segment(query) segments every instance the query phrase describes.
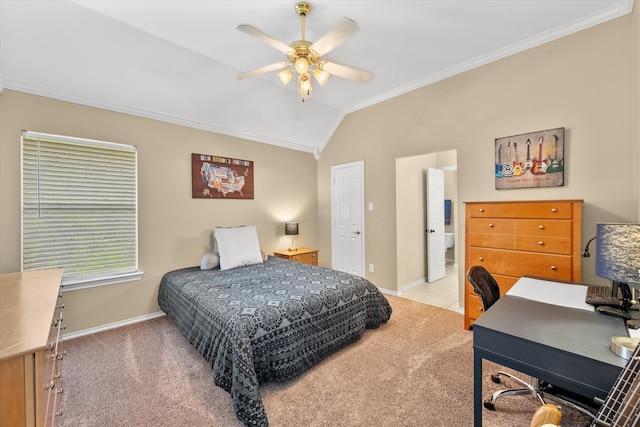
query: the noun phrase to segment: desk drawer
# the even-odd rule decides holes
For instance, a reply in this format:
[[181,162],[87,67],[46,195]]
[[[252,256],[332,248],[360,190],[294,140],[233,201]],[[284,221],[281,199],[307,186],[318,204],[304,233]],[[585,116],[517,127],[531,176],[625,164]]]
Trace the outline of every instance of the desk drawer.
[[469,259],[470,265],[482,265],[493,274],[499,274],[508,276],[519,277],[526,275],[536,276],[559,280],[573,280],[572,273],[572,256],[503,250],[496,249],[471,247],[469,251]]

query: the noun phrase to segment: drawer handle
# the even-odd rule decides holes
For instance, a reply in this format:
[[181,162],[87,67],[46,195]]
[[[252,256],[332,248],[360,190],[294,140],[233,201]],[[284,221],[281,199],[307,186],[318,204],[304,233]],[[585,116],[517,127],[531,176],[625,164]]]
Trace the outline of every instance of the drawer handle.
[[481,306],[477,308],[479,309],[479,311],[483,312],[484,310],[485,309]]
[[538,245],[543,246],[544,244],[544,242],[543,241],[539,241],[538,244]]
[[64,303],[58,306],[57,305],[57,309],[64,309],[65,307]]
[[551,270],[556,271],[557,269],[557,267],[553,265],[549,268],[551,268]]
[[60,410],[56,412],[55,415],[58,417],[62,416],[62,410]]
[[556,213],[557,211],[557,209],[555,208],[551,208],[551,212]]
[[541,230],[544,230],[545,229],[544,225],[540,225],[537,227]]
[[484,258],[483,257],[479,257],[479,261],[484,261]]
[[57,395],[58,394],[62,394],[64,390],[62,389],[64,388],[60,388],[56,390]]
[[485,211],[484,208],[480,208],[479,211],[480,213],[481,211],[481,213]]
[[55,379],[59,379],[61,378],[61,374],[62,373],[58,372],[52,377]]
[[50,382],[44,386],[44,389],[47,390],[53,389],[55,385],[55,383],[56,382],[52,381]]
[[489,226],[489,228],[493,228],[494,226],[495,225],[491,223],[487,226]]

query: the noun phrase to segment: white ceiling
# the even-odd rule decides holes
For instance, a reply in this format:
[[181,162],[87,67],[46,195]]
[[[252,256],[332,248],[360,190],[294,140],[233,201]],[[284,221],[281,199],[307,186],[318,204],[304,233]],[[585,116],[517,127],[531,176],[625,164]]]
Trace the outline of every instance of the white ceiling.
[[634,0],[547,0],[311,1],[312,11],[306,19],[306,40],[315,41],[346,16],[356,21],[361,29],[324,58],[373,72],[373,81],[362,84],[334,77],[323,87],[315,84],[312,99],[302,104],[297,96],[295,83],[284,88],[273,73],[245,80],[236,80],[236,74],[285,60],[283,53],[235,29],[240,24],[251,24],[286,44],[301,38],[300,19],[295,11],[296,1],[151,1],[123,1],[67,0],[30,1],[0,0],[0,87],[141,116],[304,151],[319,155],[346,114],[476,67],[631,12]]

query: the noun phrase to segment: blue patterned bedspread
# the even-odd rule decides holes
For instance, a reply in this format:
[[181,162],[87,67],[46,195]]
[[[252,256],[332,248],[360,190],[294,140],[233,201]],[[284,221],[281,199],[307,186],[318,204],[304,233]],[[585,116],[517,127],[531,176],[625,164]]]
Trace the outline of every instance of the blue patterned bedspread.
[[358,340],[366,328],[376,328],[391,317],[391,307],[383,294],[371,283],[365,279],[335,270],[303,264],[270,256],[264,263],[222,271],[218,269],[202,271],[197,267],[186,268],[166,273],[161,281],[158,298],[161,309],[166,312],[186,338],[213,367],[214,382],[231,394],[236,415],[246,426],[269,426],[259,391],[259,384],[268,381],[285,381],[297,376],[330,354]]

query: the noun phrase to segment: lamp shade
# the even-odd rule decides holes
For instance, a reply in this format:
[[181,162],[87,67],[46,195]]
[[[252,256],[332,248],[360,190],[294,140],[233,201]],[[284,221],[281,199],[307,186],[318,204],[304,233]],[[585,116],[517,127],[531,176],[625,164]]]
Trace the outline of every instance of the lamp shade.
[[299,226],[298,222],[286,222],[285,225],[285,234],[288,235],[298,235],[299,233]]
[[596,258],[596,275],[616,282],[632,284],[637,287],[640,281],[640,224],[631,224],[597,223]]
[[293,72],[289,69],[286,69],[276,74],[281,83],[285,86],[289,83],[293,76]]

